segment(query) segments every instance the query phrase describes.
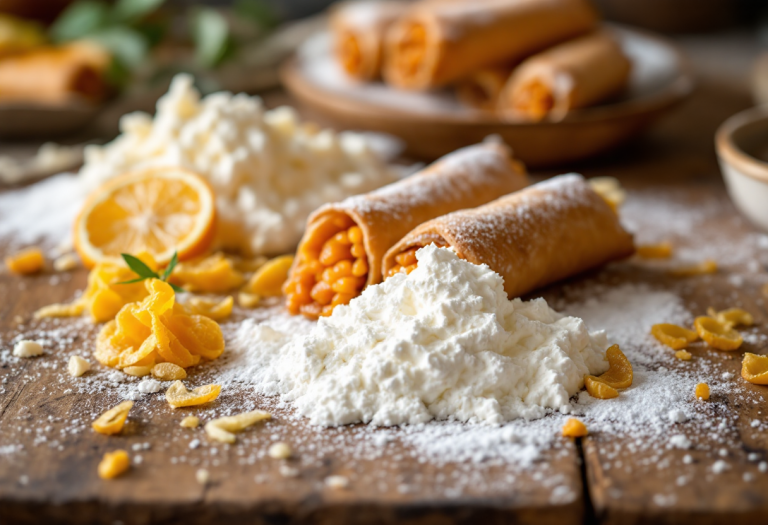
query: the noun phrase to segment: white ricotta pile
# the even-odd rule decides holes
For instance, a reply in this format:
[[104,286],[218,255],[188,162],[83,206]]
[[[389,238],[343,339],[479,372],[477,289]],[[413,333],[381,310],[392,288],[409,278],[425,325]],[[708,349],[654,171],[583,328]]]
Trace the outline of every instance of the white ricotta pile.
[[172,82],[169,92],[158,100],[156,117],[141,112],[125,115],[121,120],[121,135],[105,146],[88,146],[85,151],[85,162],[80,174],[87,187],[92,188],[121,173],[152,166],[180,166],[199,173],[211,183],[217,195],[217,205],[220,216],[218,241],[220,246],[242,249],[255,253],[284,253],[293,249],[299,240],[309,214],[324,203],[341,200],[348,196],[369,191],[396,180],[396,172],[384,163],[365,135],[349,132],[337,133],[300,122],[293,108],[285,107],[265,111],[259,99],[245,94],[217,93],[201,98],[190,75],[177,75]]
[[570,411],[569,399],[583,386],[583,374],[600,374],[609,368],[604,358],[607,341],[603,332],[590,333],[582,320],[557,314],[542,298],[527,302],[507,299],[502,278],[485,266],[474,265],[458,258],[453,251],[432,245],[417,251],[418,268],[409,275],[398,274],[379,285],[369,287],[347,306],[338,307],[330,318],[321,318],[308,335],[296,337],[283,346],[276,341],[281,337],[272,329],[263,327],[261,335],[277,343],[259,347],[275,354],[260,367],[258,384],[269,393],[280,393],[315,424],[330,426],[361,422],[383,425],[414,424],[436,419],[499,423],[522,417],[530,419],[543,416],[548,409]]

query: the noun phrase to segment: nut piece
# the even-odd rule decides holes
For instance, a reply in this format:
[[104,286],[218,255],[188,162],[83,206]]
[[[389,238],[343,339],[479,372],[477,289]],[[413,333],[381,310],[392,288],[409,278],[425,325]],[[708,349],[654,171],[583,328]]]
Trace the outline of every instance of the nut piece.
[[79,356],[71,356],[68,363],[68,371],[71,376],[75,377],[79,377],[86,373],[86,372],[90,370],[90,363],[86,360]]
[[562,436],[567,437],[577,438],[584,437],[588,435],[588,430],[585,424],[579,420],[574,418],[569,418],[564,425],[562,429]]
[[38,343],[34,341],[27,340],[23,340],[16,343],[13,350],[13,355],[17,357],[27,358],[32,357],[38,356],[43,354],[43,347]]
[[204,428],[209,437],[214,440],[226,443],[234,443],[236,440],[235,432],[238,432],[260,421],[272,419],[270,413],[258,410],[244,413],[234,416],[224,417],[213,420],[207,423]]
[[41,250],[36,247],[30,247],[5,258],[5,262],[7,267],[11,272],[22,275],[27,275],[37,273],[43,269],[45,262],[44,256]]
[[651,333],[658,341],[676,350],[683,349],[699,338],[698,334],[694,331],[682,327],[674,324],[664,323],[652,325]]
[[199,418],[195,416],[188,416],[184,418],[180,421],[180,426],[186,428],[196,428],[199,426],[200,422]]
[[184,379],[188,376],[184,368],[174,363],[165,362],[163,363],[159,363],[153,366],[151,370],[152,375],[156,378],[163,381],[174,381]]
[[151,371],[151,367],[147,366],[130,366],[129,367],[125,367],[122,371],[127,374],[132,376],[139,377],[143,377],[149,375]]
[[675,352],[675,357],[679,359],[684,361],[688,361],[692,359],[692,354],[685,350],[677,350],[679,351]]
[[76,255],[71,253],[69,253],[60,256],[54,260],[53,265],[54,269],[58,272],[70,271],[74,269],[78,266],[79,261]]
[[287,444],[282,442],[278,442],[271,445],[268,451],[269,456],[274,459],[287,459],[291,457],[292,453],[291,447]]
[[166,392],[166,398],[169,404],[174,408],[199,405],[215,400],[218,396],[221,390],[221,386],[212,384],[199,387],[189,392],[182,382],[177,380],[170,386]]
[[112,479],[122,474],[130,468],[130,459],[128,453],[124,450],[115,450],[117,451],[105,453],[101,461],[98,466],[98,475],[103,479]]
[[739,333],[731,328],[730,324],[726,324],[722,323],[716,319],[706,316],[700,316],[695,319],[694,326],[700,337],[706,341],[708,345],[714,348],[726,351],[732,351],[737,349],[741,346],[743,339]]
[[764,385],[768,385],[768,356],[758,355],[752,353],[746,352],[743,357],[741,375],[747,381],[754,384]]
[[129,412],[133,405],[133,401],[125,401],[101,414],[93,423],[92,427],[96,432],[107,435],[112,435],[121,432]]
[[667,259],[671,257],[673,249],[672,245],[668,240],[662,243],[645,245],[638,245],[636,249],[636,255],[641,258],[650,259]]
[[698,383],[695,388],[695,397],[702,400],[706,401],[710,399],[710,389],[707,383]]

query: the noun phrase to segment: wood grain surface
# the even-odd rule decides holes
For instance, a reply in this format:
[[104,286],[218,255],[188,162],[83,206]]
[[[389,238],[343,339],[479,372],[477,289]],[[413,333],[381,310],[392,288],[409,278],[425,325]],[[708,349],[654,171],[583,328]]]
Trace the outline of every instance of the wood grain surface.
[[[79,321],[45,321],[40,327],[50,330],[59,328],[64,336],[45,357],[0,366],[0,524],[91,524],[388,523],[427,524],[478,523],[568,524],[585,523],[761,523],[768,514],[768,474],[759,475],[752,453],[768,459],[768,433],[751,428],[752,419],[764,419],[766,387],[748,387],[748,394],[721,398],[739,417],[725,420],[715,411],[709,414],[716,425],[723,421],[731,428],[726,446],[707,434],[688,436],[698,445],[695,451],[661,449],[632,453],[629,437],[595,434],[578,443],[562,440],[541,458],[547,475],[536,475],[509,465],[492,466],[473,473],[470,465],[421,463],[406,443],[391,442],[384,456],[352,449],[345,435],[360,430],[356,427],[323,431],[282,415],[286,409],[274,406],[275,420],[240,435],[236,445],[190,449],[190,432],[205,441],[202,432],[179,428],[180,414],[169,408],[159,393],[137,404],[124,434],[107,438],[91,431],[83,418],[118,401],[109,391],[80,394],[66,373],[66,358],[73,352],[89,353],[97,328]],[[715,128],[726,117],[750,104],[742,83],[715,78],[703,70],[701,86],[693,99],[646,137],[598,161],[572,167],[588,176],[610,175],[620,178],[629,191],[667,193],[680,205],[694,207],[705,201],[718,207],[702,228],[714,228],[747,242],[754,229],[740,218],[725,195],[715,160],[712,139]],[[8,348],[13,337],[36,326],[30,316],[40,306],[69,299],[85,285],[85,271],[75,271],[51,285],[52,274],[23,278],[0,274],[0,348]],[[691,279],[681,296],[691,311],[742,303],[755,314],[762,333],[768,333],[767,303],[755,281],[734,288],[726,270],[714,276]],[[628,263],[566,283],[569,288],[587,286],[595,277],[615,283],[648,282],[661,287],[672,284],[665,275]],[[123,447],[144,460],[126,476],[106,483],[96,476],[96,466],[103,452]],[[694,345],[692,366],[708,366],[739,375],[741,351],[731,356]],[[262,456],[274,436],[297,445],[297,457],[283,463]],[[344,491],[324,486],[323,479],[333,474],[345,475],[353,482]],[[715,477],[709,468],[724,447],[731,469]],[[194,473],[203,466],[211,473],[211,483],[201,486]],[[462,490],[446,492],[444,479],[463,478]],[[552,499],[553,478],[571,497]],[[544,291],[545,298],[556,299],[565,290],[560,284]],[[224,406],[240,392],[225,393],[217,403]],[[324,454],[311,452],[309,444],[322,441]],[[744,349],[765,354],[768,348],[746,345]],[[255,398],[254,404],[267,407],[271,401]],[[682,463],[685,453],[694,456],[691,464]],[[697,242],[693,237],[675,243]]]

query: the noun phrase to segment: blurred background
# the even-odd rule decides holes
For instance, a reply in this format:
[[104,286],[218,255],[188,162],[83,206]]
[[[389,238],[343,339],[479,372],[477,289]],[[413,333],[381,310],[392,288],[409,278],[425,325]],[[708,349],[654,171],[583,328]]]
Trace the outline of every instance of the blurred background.
[[[213,0],[207,2],[175,0],[0,0],[0,185],[23,184],[47,174],[78,166],[82,144],[107,142],[118,134],[118,117],[135,109],[152,112],[157,98],[165,92],[173,75],[182,71],[194,73],[198,88],[204,93],[225,90],[262,95],[268,107],[296,102],[280,85],[279,68],[304,40],[326,27],[329,0]],[[594,0],[606,20],[665,35],[679,45],[694,70],[700,89],[715,86],[732,94],[724,103],[723,116],[754,103],[768,102],[768,2],[763,0]]]

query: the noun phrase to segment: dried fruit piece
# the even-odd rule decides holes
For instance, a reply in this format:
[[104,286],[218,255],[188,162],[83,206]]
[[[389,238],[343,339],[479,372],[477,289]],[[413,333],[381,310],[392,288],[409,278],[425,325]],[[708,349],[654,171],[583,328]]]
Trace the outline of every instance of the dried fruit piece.
[[739,308],[731,308],[717,312],[713,308],[709,308],[707,312],[709,316],[714,318],[724,324],[728,324],[732,327],[739,326],[752,326],[754,323],[754,317],[748,312]]
[[620,349],[619,345],[613,345],[606,350],[606,358],[609,363],[609,370],[599,377],[591,376],[586,376],[592,379],[603,383],[614,389],[622,389],[627,388],[632,385],[633,377],[633,372],[631,364]]
[[698,383],[695,388],[695,396],[697,399],[701,399],[705,401],[709,400],[710,396],[710,389],[707,383]]
[[694,326],[700,337],[709,345],[714,348],[727,351],[737,350],[741,345],[743,340],[741,335],[727,324],[722,323],[716,319],[706,316],[700,316],[695,319]]
[[112,435],[120,432],[124,425],[129,412],[134,404],[133,401],[125,401],[108,410],[101,415],[93,422],[92,427],[96,432],[107,435]]
[[679,359],[684,361],[688,361],[692,359],[692,354],[685,350],[679,350],[675,352],[675,357]]
[[272,419],[270,413],[258,410],[244,413],[234,416],[223,417],[206,423],[205,430],[209,437],[214,440],[226,443],[234,443],[236,440],[235,432],[239,432],[252,425],[260,421]]
[[216,321],[221,321],[229,317],[232,312],[234,301],[233,296],[230,296],[220,301],[197,297],[190,298],[184,305],[189,314],[200,315],[207,317]]
[[743,357],[741,375],[747,381],[754,384],[764,385],[768,385],[768,356],[758,355],[752,353],[746,352]]
[[238,297],[238,302],[242,308],[252,308],[256,307],[261,300],[261,296],[245,292],[239,292]]
[[5,262],[8,270],[14,273],[22,275],[28,275],[36,273],[42,270],[45,264],[45,259],[41,250],[36,247],[31,247],[16,253],[5,258]]
[[180,426],[186,428],[196,428],[199,426],[200,422],[199,418],[195,416],[188,416],[184,418],[180,421]]
[[90,363],[86,360],[79,356],[71,356],[68,362],[68,371],[71,376],[75,377],[79,377],[86,373],[86,372],[90,370]]
[[115,451],[105,453],[101,461],[98,466],[98,475],[103,479],[112,479],[120,475],[128,470],[130,466],[130,459],[128,453],[124,450],[115,450]]
[[190,291],[222,294],[241,286],[246,278],[234,266],[231,260],[226,257],[220,252],[210,256],[193,260],[178,264],[174,269],[170,281]]
[[288,274],[295,258],[291,255],[284,255],[270,260],[257,270],[250,280],[245,289],[246,292],[266,297],[277,296],[282,296],[282,286],[288,278]]
[[238,271],[246,273],[251,273],[256,271],[268,261],[267,257],[261,256],[257,256],[249,259],[244,258],[234,257],[230,257],[234,266]]
[[184,379],[188,376],[185,369],[173,363],[166,362],[164,363],[159,363],[153,366],[151,370],[152,375],[156,378],[163,381],[174,381]]
[[649,259],[666,259],[671,257],[672,255],[673,248],[671,243],[667,241],[657,244],[637,245],[635,254],[639,257]]
[[617,178],[605,176],[607,177],[597,177],[593,178],[588,181],[593,190],[601,196],[610,206],[616,212],[626,199],[626,193]]
[[609,399],[618,397],[619,393],[616,389],[598,380],[592,376],[585,376],[585,384],[587,392],[593,397],[600,399]]
[[131,366],[123,368],[123,372],[129,375],[137,377],[143,377],[149,375],[151,372],[151,366]]
[[715,260],[708,260],[695,264],[676,268],[669,271],[670,274],[676,277],[688,277],[716,273],[719,268]]
[[169,284],[157,279],[144,281],[149,295],[141,301],[124,306],[113,321],[108,322],[99,333],[94,354],[98,361],[107,366],[122,368],[130,366],[151,366],[159,362],[170,362],[185,368],[197,364],[201,359],[212,360],[220,356],[224,349],[224,339],[220,328],[216,322],[204,316],[188,315],[184,308],[176,303],[175,292]]
[[696,332],[674,324],[664,323],[652,325],[651,333],[658,341],[676,350],[682,349],[686,347],[691,343],[697,340],[699,336]]
[[215,400],[218,396],[221,390],[221,386],[212,384],[199,387],[189,392],[182,382],[177,380],[170,386],[166,392],[166,398],[169,404],[174,408],[200,405]]
[[562,435],[565,437],[577,438],[586,437],[588,434],[588,430],[585,424],[581,421],[577,419],[573,418],[569,418],[563,426],[562,429]]
[[85,304],[80,300],[70,304],[60,304],[58,303],[45,306],[39,309],[34,314],[34,318],[39,319],[49,317],[76,317],[82,315],[85,310]]

